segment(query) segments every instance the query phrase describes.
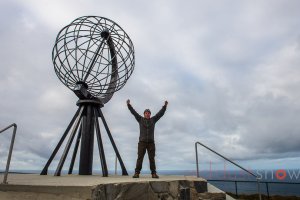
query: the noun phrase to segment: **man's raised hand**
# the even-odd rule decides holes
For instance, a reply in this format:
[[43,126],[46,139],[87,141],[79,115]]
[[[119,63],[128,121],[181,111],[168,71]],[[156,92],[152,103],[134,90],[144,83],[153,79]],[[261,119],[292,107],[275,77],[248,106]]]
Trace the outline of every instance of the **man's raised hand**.
[[168,105],[168,101],[165,101],[165,104],[163,105],[167,106]]
[[130,100],[128,98],[127,103],[128,106],[130,104]]

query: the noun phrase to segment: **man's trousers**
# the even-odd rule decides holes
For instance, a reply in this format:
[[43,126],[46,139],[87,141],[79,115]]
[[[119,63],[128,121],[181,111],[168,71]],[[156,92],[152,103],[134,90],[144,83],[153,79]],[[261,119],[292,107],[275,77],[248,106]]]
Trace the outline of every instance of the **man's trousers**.
[[143,160],[145,154],[147,149],[147,151],[148,155],[150,164],[150,169],[152,174],[156,173],[155,156],[155,143],[153,142],[148,142],[150,143],[140,141],[138,144],[138,155],[135,172],[139,174],[142,168]]

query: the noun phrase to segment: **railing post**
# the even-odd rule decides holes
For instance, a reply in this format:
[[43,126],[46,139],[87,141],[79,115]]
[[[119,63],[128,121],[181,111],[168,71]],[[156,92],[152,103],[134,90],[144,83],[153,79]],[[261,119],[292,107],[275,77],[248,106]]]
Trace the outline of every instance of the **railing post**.
[[198,157],[197,144],[199,142],[196,142],[195,145],[196,159],[196,165],[197,173],[197,177],[199,177],[199,170],[198,161]]
[[17,129],[17,125],[15,123],[11,125],[0,131],[0,133],[1,133],[13,126],[14,127],[13,132],[13,133],[10,146],[9,152],[7,160],[5,172],[3,182],[3,184],[7,184],[7,178],[9,170],[11,159],[13,149],[15,138],[16,133]]
[[237,185],[237,181],[233,181],[235,182],[235,186],[236,198],[238,198],[238,192]]
[[266,182],[266,186],[267,194],[268,199],[270,199],[269,193],[269,189],[268,182]]
[[117,155],[115,158],[115,175],[117,175]]
[[258,190],[259,200],[262,200],[261,196],[260,187],[260,180],[257,176],[256,181],[257,179]]

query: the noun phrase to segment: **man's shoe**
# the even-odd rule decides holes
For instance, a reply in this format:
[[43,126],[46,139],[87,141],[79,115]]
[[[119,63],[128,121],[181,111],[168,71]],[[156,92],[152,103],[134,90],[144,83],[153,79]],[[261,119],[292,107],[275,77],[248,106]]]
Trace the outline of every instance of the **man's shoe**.
[[133,178],[139,178],[139,174],[137,173],[136,172],[133,176]]
[[159,176],[155,173],[153,173],[152,176],[152,178],[157,178],[158,180]]

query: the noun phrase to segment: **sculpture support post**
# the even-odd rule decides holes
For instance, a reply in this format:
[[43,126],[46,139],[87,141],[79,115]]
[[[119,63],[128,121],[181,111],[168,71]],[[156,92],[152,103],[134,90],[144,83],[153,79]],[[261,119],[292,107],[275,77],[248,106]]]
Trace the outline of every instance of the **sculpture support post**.
[[80,127],[76,141],[74,149],[73,154],[70,165],[69,169],[68,174],[72,174],[73,170],[74,164],[76,157],[79,145],[81,139],[81,135],[82,125],[80,125]]
[[94,111],[95,116],[97,116],[95,121],[96,123],[95,122],[96,133],[98,144],[99,153],[101,162],[102,172],[103,176],[106,177],[108,176],[108,171],[106,161],[103,145],[103,144],[100,131],[100,126],[99,126],[97,110],[99,108],[95,108]]
[[128,175],[128,173],[126,169],[122,159],[120,155],[116,145],[114,141],[110,131],[103,114],[101,110],[102,109],[98,109],[99,114],[102,120],[104,126],[106,130],[112,145],[115,151],[117,157],[119,161],[120,165],[122,169],[122,175]]
[[60,176],[62,169],[75,136],[79,127],[77,138],[75,143],[72,157],[69,169],[68,174],[72,174],[77,152],[79,147],[79,143],[81,143],[80,155],[79,162],[79,175],[92,175],[93,163],[94,135],[96,133],[99,152],[99,154],[103,177],[108,176],[108,172],[104,150],[101,136],[99,123],[98,118],[99,116],[106,130],[108,136],[117,156],[122,169],[122,175],[128,175],[127,171],[118,150],[111,133],[106,122],[103,114],[100,108],[104,105],[98,100],[79,100],[77,104],[79,108],[68,127],[63,136],[59,142],[43,170],[40,175],[47,175],[48,168],[65,139],[69,134],[69,138],[67,142],[63,153],[56,170],[54,174],[56,176]]
[[82,120],[82,130],[81,149],[80,156],[79,171],[79,175],[91,175],[92,173],[93,161],[93,157],[94,137],[94,129],[95,117],[92,105],[87,105],[86,113],[84,113]]
[[76,118],[81,115],[83,108],[84,107],[79,107],[72,119],[64,133],[54,150],[47,162],[45,166],[40,174],[41,175],[47,175],[48,173],[48,169],[50,165],[58,151],[67,135],[68,135],[69,131],[72,127],[74,122],[75,122]]

